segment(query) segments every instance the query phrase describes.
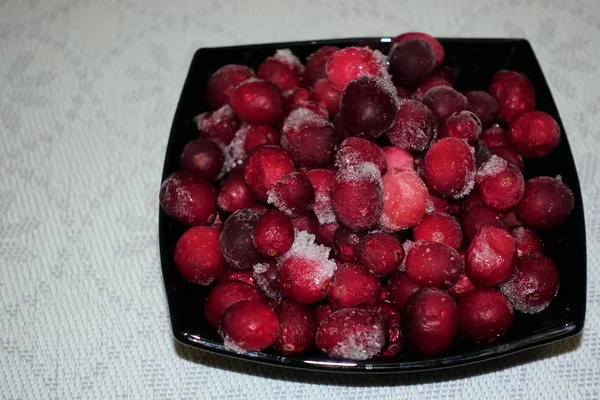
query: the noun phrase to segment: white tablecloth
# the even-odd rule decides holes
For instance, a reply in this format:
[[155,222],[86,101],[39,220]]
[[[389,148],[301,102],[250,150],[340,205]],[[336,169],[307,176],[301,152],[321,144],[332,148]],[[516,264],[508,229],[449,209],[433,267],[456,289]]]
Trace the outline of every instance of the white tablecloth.
[[[116,398],[275,399],[493,399],[600,399],[600,272],[598,267],[600,244],[600,131],[600,6],[597,0],[570,3],[560,0],[511,0],[491,2],[365,1],[348,4],[331,0],[275,1],[0,0],[0,399],[112,399]],[[362,378],[291,371],[239,362],[183,348],[173,342],[160,268],[157,230],[158,194],[164,152],[175,107],[194,51],[204,46],[373,35],[390,35],[409,30],[420,30],[441,36],[486,37],[525,37],[532,42],[558,104],[574,153],[584,193],[588,241],[588,310],[583,336],[496,361],[442,372]]]

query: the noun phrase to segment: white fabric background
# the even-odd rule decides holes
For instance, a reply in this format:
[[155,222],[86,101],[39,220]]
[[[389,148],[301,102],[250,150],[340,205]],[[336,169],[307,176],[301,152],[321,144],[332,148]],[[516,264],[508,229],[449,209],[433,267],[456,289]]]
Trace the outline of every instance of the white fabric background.
[[[599,122],[600,3],[596,0],[573,2],[533,0],[430,2],[424,0],[346,3],[329,0],[272,1],[0,0],[0,399],[111,399],[116,398],[275,399],[469,399],[600,399],[600,215],[600,155]],[[394,34],[409,30],[420,30],[441,36],[488,37],[525,37],[531,41],[546,74],[571,141],[584,193],[588,234],[588,310],[584,336],[493,362],[440,372],[354,379],[347,376],[303,373],[243,363],[184,349],[172,341],[160,267],[157,234],[158,191],[164,152],[175,107],[193,53],[198,47],[293,40]]]

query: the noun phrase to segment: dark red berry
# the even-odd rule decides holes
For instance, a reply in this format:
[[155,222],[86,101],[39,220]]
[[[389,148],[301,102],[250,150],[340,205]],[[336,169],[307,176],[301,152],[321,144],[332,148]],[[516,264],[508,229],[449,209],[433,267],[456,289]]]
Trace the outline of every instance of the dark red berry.
[[339,168],[344,168],[357,165],[365,162],[369,162],[375,164],[383,175],[387,168],[387,164],[385,154],[379,146],[368,140],[354,137],[350,137],[342,142],[335,157],[335,165]]
[[246,182],[256,197],[260,200],[266,202],[268,197],[268,193],[276,182],[285,175],[295,170],[294,164],[288,153],[280,147],[271,145],[262,145],[251,154],[246,163],[244,170],[244,177]]
[[387,77],[387,70],[384,57],[378,52],[374,52],[367,48],[352,47],[348,47],[333,53],[326,62],[325,70],[327,78],[335,89],[339,91],[343,91],[349,82],[365,75],[376,77]]
[[506,122],[510,122],[515,117],[525,111],[533,110],[536,102],[536,95],[534,87],[528,78],[523,74],[518,72],[506,70],[502,70],[495,73],[490,82],[488,91],[498,102],[500,119]]
[[228,264],[234,268],[241,269],[246,269],[251,268],[256,264],[261,261],[262,257],[255,247],[253,241],[253,237],[255,226],[260,217],[259,213],[250,209],[243,209],[235,212],[226,220],[220,235],[220,248]]
[[254,71],[249,67],[241,65],[230,64],[224,66],[219,69],[212,75],[207,84],[205,96],[207,103],[211,109],[217,109],[225,105],[229,105],[231,95],[236,87],[241,83],[247,79],[254,77]]
[[244,82],[237,87],[232,94],[231,101],[231,106],[236,115],[243,121],[252,125],[266,125],[273,126],[280,122],[284,111],[284,101],[281,92],[276,86],[269,82],[259,80],[251,79]]
[[214,218],[216,214],[216,194],[214,189],[211,184],[194,176],[188,172],[183,171],[179,171],[172,174],[164,180],[161,186],[159,198],[161,206],[165,213],[179,222],[187,226],[203,225],[211,222]]
[[461,198],[470,193],[474,185],[476,168],[473,150],[464,140],[450,137],[439,140],[433,144],[426,154],[424,170],[425,174],[425,179],[429,187],[441,195],[457,199]]
[[291,247],[294,240],[294,230],[290,219],[282,212],[278,210],[271,210],[262,215],[256,224],[254,232],[254,243],[258,251],[263,255],[269,257],[278,257],[286,253]]
[[202,139],[198,139],[188,143],[184,148],[180,157],[180,165],[182,169],[187,171],[202,179],[210,181],[216,180],[222,170],[224,161],[224,156],[220,147],[213,141]]
[[358,247],[357,258],[358,262],[362,267],[376,276],[382,277],[389,275],[398,270],[405,256],[402,244],[395,236],[381,232],[375,232],[367,235],[360,240]]
[[393,45],[390,51],[388,60],[389,64],[389,70],[395,82],[410,87],[415,87],[419,84],[432,72],[436,65],[436,56],[433,47],[425,40],[418,38],[412,38],[397,43]]
[[572,211],[574,206],[574,198],[571,189],[564,183],[561,180],[550,177],[541,176],[533,178],[526,182],[523,196],[515,208],[516,213],[520,220],[528,227],[534,229],[549,229],[557,227],[565,221]]
[[424,216],[414,229],[413,232],[413,239],[415,242],[421,240],[425,241],[442,243],[458,250],[461,246],[462,242],[462,233],[461,226],[455,218],[444,212],[434,212]]
[[328,60],[333,54],[339,50],[339,48],[332,46],[324,46],[319,49],[308,57],[306,61],[306,65],[304,77],[304,82],[306,86],[311,87],[317,83],[320,79],[325,78],[325,67]]
[[561,139],[561,135],[560,128],[554,118],[548,114],[540,111],[530,111],[520,114],[511,120],[508,132],[508,141],[513,148],[518,151],[520,155],[526,158],[538,158],[547,155],[558,147]]
[[195,120],[200,136],[214,141],[222,145],[227,145],[231,142],[240,126],[240,122],[236,117],[232,109],[229,105],[225,105],[216,110],[203,113],[197,116]]
[[290,217],[297,217],[311,210],[313,206],[315,198],[314,190],[310,182],[306,176],[299,172],[292,172],[285,175],[273,185],[272,189],[268,193],[268,202],[276,207]]
[[512,275],[516,253],[516,246],[515,241],[511,235],[503,229],[495,226],[484,226],[474,237],[467,250],[466,271],[470,278],[478,285],[486,287],[492,287],[507,280]]
[[495,340],[506,333],[512,324],[514,317],[513,307],[505,296],[499,290],[482,288],[471,291],[463,296],[458,302],[459,333],[466,339],[479,343],[487,343]]
[[279,323],[276,315],[268,305],[256,300],[240,301],[228,308],[224,313],[219,324],[219,332],[224,340],[225,348],[240,353],[247,351],[258,351],[263,350],[272,345],[275,341],[279,332]]
[[281,354],[286,355],[294,355],[303,353],[312,345],[316,333],[317,323],[314,310],[308,306],[292,302],[288,300],[282,300],[277,306],[274,311],[279,321],[279,334],[274,344],[274,348]]
[[451,115],[468,109],[469,106],[467,98],[463,95],[450,87],[444,86],[438,86],[429,90],[423,97],[423,103],[431,109],[436,117],[437,117],[438,123],[442,123]]
[[496,122],[498,118],[499,108],[498,103],[494,97],[484,91],[471,91],[466,94],[466,97],[469,103],[470,109],[480,120],[483,128],[487,128]]
[[447,288],[457,281],[465,269],[465,264],[457,250],[444,244],[437,242],[428,242],[422,241],[415,243],[407,253],[406,258],[406,272],[409,278],[419,286],[443,288]]
[[228,280],[219,283],[212,287],[204,303],[204,311],[207,322],[214,327],[218,326],[220,320],[222,315],[229,307],[238,302],[249,300],[258,300],[265,303],[268,301],[257,288],[238,280]]
[[336,270],[328,295],[328,299],[330,303],[337,307],[342,308],[354,307],[359,305],[374,304],[378,298],[381,288],[381,282],[374,276],[354,264],[343,264]]
[[213,283],[225,269],[226,263],[219,247],[219,231],[211,227],[200,226],[189,228],[179,239],[175,247],[175,264],[184,278],[190,282],[202,285],[209,285]]
[[439,134],[439,138],[452,137],[466,140],[469,144],[474,145],[477,141],[482,131],[482,124],[477,115],[472,112],[464,109],[463,111],[450,115],[440,127]]
[[408,150],[423,151],[427,149],[437,137],[438,129],[437,119],[431,110],[426,106],[416,100],[406,99],[402,99],[397,112],[393,126],[386,134],[391,143],[398,147]]

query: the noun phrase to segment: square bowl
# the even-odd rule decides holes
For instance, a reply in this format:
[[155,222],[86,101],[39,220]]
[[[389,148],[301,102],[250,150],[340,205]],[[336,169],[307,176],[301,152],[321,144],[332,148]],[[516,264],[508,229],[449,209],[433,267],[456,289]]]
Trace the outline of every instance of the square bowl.
[[[573,192],[575,201],[573,213],[559,229],[541,233],[545,246],[545,254],[554,260],[560,271],[561,285],[557,296],[546,310],[536,315],[525,315],[516,311],[513,325],[507,334],[494,343],[487,345],[476,345],[457,338],[450,349],[437,357],[423,358],[405,351],[395,358],[376,358],[365,361],[334,361],[315,350],[293,357],[283,357],[272,350],[239,354],[226,349],[215,329],[206,322],[203,311],[203,302],[210,288],[188,283],[179,273],[174,262],[174,249],[177,241],[186,228],[167,216],[161,209],[159,216],[159,231],[162,268],[174,337],[181,343],[203,350],[240,359],[287,367],[314,370],[357,373],[398,372],[435,369],[472,363],[510,354],[573,336],[579,333],[584,326],[586,297],[586,240],[582,198],[575,165],[566,134],[545,78],[529,42],[522,39],[439,39],[446,51],[445,65],[453,69],[457,77],[456,89],[486,90],[490,79],[497,70],[510,69],[525,73],[533,83],[537,96],[536,109],[549,113],[557,120],[563,134],[559,148],[544,158],[526,160],[526,180],[538,175],[560,176]],[[207,109],[204,99],[204,88],[212,73],[225,64],[244,64],[256,69],[265,58],[270,56],[278,49],[288,48],[302,60],[321,47],[327,45],[346,47],[365,40],[378,45],[385,53],[391,42],[391,38],[359,38],[282,43],[199,49],[194,55],[175,115],[167,147],[162,180],[179,168],[179,155],[187,142],[198,136],[193,118]]]

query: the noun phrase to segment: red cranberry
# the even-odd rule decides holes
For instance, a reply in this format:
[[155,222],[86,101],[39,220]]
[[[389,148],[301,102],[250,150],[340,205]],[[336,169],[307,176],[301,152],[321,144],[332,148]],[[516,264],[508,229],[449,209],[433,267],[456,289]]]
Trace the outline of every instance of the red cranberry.
[[435,87],[442,86],[452,87],[451,83],[444,79],[439,77],[432,76],[421,83],[415,91],[411,94],[411,98],[418,101],[422,101],[425,94],[431,89]]
[[375,139],[391,128],[395,120],[398,109],[398,100],[395,89],[391,82],[387,79],[377,78],[370,76],[362,76],[350,82],[343,91],[340,100],[340,118],[345,128],[354,136],[360,136],[370,139]]
[[232,109],[229,105],[225,105],[217,110],[203,113],[197,116],[195,120],[200,136],[214,141],[220,144],[225,145],[229,144],[240,126],[240,122],[236,117]]
[[240,281],[252,286],[254,285],[253,274],[253,270],[238,270],[233,268],[227,267],[223,273],[222,273],[217,281],[221,282],[234,280],[232,281]]
[[339,227],[339,223],[329,223],[331,224],[318,225],[315,232],[315,242],[331,248],[333,244],[333,238],[336,232]]
[[450,137],[439,140],[433,144],[426,154],[424,170],[425,174],[425,179],[429,187],[441,195],[459,199],[470,193],[475,183],[475,160],[472,148],[464,140]]
[[463,95],[450,87],[444,86],[438,86],[429,90],[423,97],[423,103],[431,109],[436,117],[439,123],[442,123],[451,115],[468,109],[469,106],[467,98]]
[[243,209],[235,212],[226,220],[221,232],[220,241],[221,250],[228,264],[234,268],[241,269],[245,269],[250,268],[261,260],[261,256],[256,249],[253,242],[253,237],[255,226],[260,217],[259,213],[253,210],[247,209]]
[[469,144],[474,145],[477,141],[482,131],[482,124],[477,115],[470,111],[466,110],[450,115],[440,127],[439,136],[440,138],[449,137],[453,137],[461,139],[466,139]]
[[443,61],[445,57],[444,49],[440,42],[433,37],[428,34],[419,32],[408,32],[399,35],[392,40],[392,43],[401,43],[408,40],[417,38],[426,41],[432,47],[435,54],[435,67],[438,67]]
[[498,146],[489,148],[492,154],[497,156],[505,160],[509,163],[515,166],[523,173],[524,171],[524,163],[522,158],[519,153],[514,150],[507,145]]
[[315,114],[323,119],[327,121],[329,118],[329,114],[325,106],[319,103],[314,101],[309,100],[307,101],[303,101],[293,105],[290,107],[290,111],[286,118],[294,111],[300,109],[305,109]]
[[288,153],[284,150],[277,146],[269,145],[262,145],[252,153],[246,162],[244,173],[244,177],[246,182],[256,197],[260,200],[266,202],[268,197],[267,194],[278,180],[295,169],[294,164]]
[[339,91],[343,91],[349,82],[359,77],[366,75],[376,77],[387,77],[387,72],[384,57],[378,52],[374,52],[366,48],[352,47],[348,47],[333,53],[326,62],[325,70],[327,78],[335,89]]
[[262,255],[270,257],[278,257],[286,253],[291,247],[294,240],[294,231],[293,226],[289,218],[282,212],[278,210],[271,210],[262,215],[256,224],[254,231],[254,243],[257,249]]
[[559,179],[541,176],[532,179],[526,182],[523,196],[515,208],[518,218],[528,227],[534,229],[550,229],[556,227],[564,222],[572,211],[574,206],[574,198],[571,189]]
[[236,173],[232,173],[223,183],[219,191],[217,199],[217,203],[220,208],[227,212],[234,212],[240,209],[247,208],[251,206],[254,203],[255,199],[250,188],[246,183],[244,179],[244,175],[241,171]]
[[339,109],[339,105],[341,94],[341,92],[337,90],[331,85],[327,79],[319,79],[314,85],[311,91],[310,95],[310,99],[320,104],[326,108],[328,112],[328,114],[332,116],[338,113]]
[[341,225],[335,232],[332,245],[338,259],[342,262],[356,262],[357,260],[358,247],[362,237],[362,235],[351,230]]
[[315,216],[311,213],[307,213],[297,218],[292,218],[291,220],[295,230],[302,232],[306,232],[310,234],[315,234],[317,226],[319,225],[317,220]]
[[323,166],[332,162],[334,155],[334,150],[337,139],[333,125],[326,120],[306,109],[299,109],[292,112],[285,120],[282,131],[281,143],[282,147],[288,151],[296,164],[306,167],[311,168]]
[[420,286],[447,288],[453,284],[461,275],[464,271],[465,267],[464,262],[456,249],[438,242],[428,242],[422,241],[417,243],[407,252],[406,259],[406,273],[410,279]]
[[381,176],[377,167],[372,163],[364,163],[339,170],[336,174],[332,186],[332,202],[333,208],[339,222],[354,230],[367,229],[375,225],[380,218],[383,207],[383,198]]
[[247,79],[254,77],[254,73],[252,69],[246,66],[231,64],[222,67],[215,72],[208,81],[205,95],[207,103],[211,109],[217,109],[225,105],[229,105],[231,95],[236,87],[241,83]]
[[524,158],[538,158],[546,155],[556,149],[560,143],[561,137],[560,128],[554,118],[548,114],[540,111],[528,111],[517,116],[511,120],[508,132],[508,140],[511,146],[519,152]]
[[513,207],[518,203],[522,196],[524,191],[524,180],[522,175],[518,168],[499,157],[494,155],[490,160],[483,164],[477,173],[476,179],[480,195],[484,203],[489,209],[502,211]]
[[466,94],[466,97],[469,103],[470,109],[480,120],[483,128],[487,128],[496,122],[498,118],[499,108],[498,103],[494,97],[484,91],[471,91]]
[[499,116],[501,120],[509,122],[516,116],[525,111],[533,110],[536,102],[536,95],[534,87],[528,78],[523,74],[518,72],[506,70],[502,70],[495,73],[490,82],[488,92],[497,100],[499,108]]
[[379,355],[386,357],[392,357],[398,355],[402,349],[403,343],[400,321],[400,314],[390,303],[377,303],[377,304],[364,307],[383,317],[387,330],[387,341],[385,346]]
[[297,217],[311,210],[313,206],[315,198],[314,190],[310,182],[305,175],[299,172],[292,172],[285,175],[273,185],[272,189],[268,193],[268,202],[276,207],[290,217]]
[[423,288],[409,298],[403,310],[402,323],[402,333],[407,342],[415,351],[424,356],[434,356],[449,348],[457,333],[458,327],[458,313],[455,301],[444,291],[434,288]]
[[458,299],[471,291],[475,289],[475,286],[468,276],[469,275],[463,274],[459,278],[453,285],[448,288],[448,292],[454,299]]
[[374,304],[378,298],[381,288],[381,282],[375,277],[354,264],[343,264],[336,270],[328,295],[328,299],[330,303],[339,308],[346,308],[369,304]]
[[391,170],[396,169],[413,168],[414,162],[412,155],[407,151],[401,148],[394,146],[385,146],[381,148],[385,156],[387,167]]
[[514,261],[516,254],[516,245],[515,241],[511,235],[503,229],[495,226],[485,226],[476,234],[468,248],[466,264],[466,271],[470,278],[477,284],[486,287],[491,287],[503,282],[509,278],[513,271]]
[[335,163],[338,168],[345,168],[367,162],[374,163],[382,174],[387,170],[387,164],[385,154],[380,147],[368,140],[354,137],[350,137],[342,142],[336,155],[336,159]]
[[419,290],[420,286],[415,283],[409,278],[405,272],[397,272],[388,280],[387,289],[391,302],[397,306],[401,310],[411,295]]
[[397,43],[393,45],[390,51],[388,60],[389,64],[389,70],[395,82],[410,87],[414,87],[421,83],[433,70],[436,65],[436,56],[433,47],[425,40],[418,38],[412,38]]
[[163,181],[160,190],[160,203],[165,213],[179,222],[187,226],[191,226],[207,224],[213,220],[216,214],[216,196],[215,191],[211,184],[203,180],[199,179],[187,172],[183,171],[179,171],[172,174]]
[[296,88],[284,92],[283,95],[284,96],[285,108],[288,109],[294,105],[299,104],[303,102],[308,101],[310,97],[310,90],[303,88]]
[[306,86],[311,87],[317,83],[320,79],[325,78],[325,67],[328,60],[333,54],[339,50],[339,48],[332,46],[325,46],[320,48],[309,56],[306,61],[306,65],[304,77],[304,82]]
[[357,258],[359,263],[362,267],[376,276],[381,277],[389,275],[398,270],[405,256],[401,242],[392,235],[381,232],[375,232],[369,234],[361,239],[358,246]]
[[366,360],[378,354],[384,347],[386,340],[385,320],[373,311],[367,309],[353,308],[347,308],[336,311],[319,324],[316,335],[316,346],[324,353],[333,359]]
[[447,213],[441,212],[436,212],[425,215],[413,230],[413,239],[415,242],[420,240],[432,242],[438,242],[449,246],[458,250],[462,243],[462,231],[460,225],[456,219]]
[[447,212],[449,207],[449,202],[444,199],[428,191],[427,213],[442,212]]
[[315,193],[315,201],[313,210],[320,224],[327,225],[331,225],[336,222],[336,218],[331,201],[331,188],[335,174],[335,170],[329,169],[314,169],[307,172],[306,176],[312,185]]
[[474,206],[473,208],[466,210],[463,216],[463,232],[467,240],[471,241],[476,234],[485,226],[493,226],[501,228],[505,228],[504,222],[497,213],[482,206]]
[[260,66],[257,73],[257,78],[268,81],[274,84],[282,91],[290,90],[301,86],[302,77],[304,73],[304,68],[296,56],[295,57],[289,49],[277,50],[276,54],[272,57],[267,58]]
[[504,146],[508,145],[507,138],[507,134],[506,130],[497,124],[495,124],[484,130],[481,135],[480,139],[486,147],[491,148],[499,146]]
[[219,331],[224,340],[225,348],[240,353],[247,351],[258,351],[263,350],[272,345],[275,341],[278,335],[279,329],[279,323],[276,315],[267,305],[262,302],[253,300],[239,302],[233,305],[226,310],[223,315],[219,325]]
[[222,170],[224,161],[224,156],[220,147],[213,141],[202,139],[198,139],[190,142],[185,146],[180,158],[180,165],[182,169],[192,173],[199,178],[211,181],[216,180]]
[[428,190],[424,183],[415,171],[411,169],[396,169],[387,172],[382,178],[383,188],[383,210],[380,222],[381,226],[386,230],[395,231],[413,226],[421,219],[427,210],[428,200]]
[[332,314],[338,309],[329,303],[318,305],[315,310],[317,325],[320,325],[322,321],[329,317]]
[[430,109],[418,101],[407,99],[403,99],[400,103],[394,124],[386,134],[391,143],[398,147],[408,150],[425,151],[436,138],[438,130],[436,117]]
[[249,300],[258,300],[266,303],[266,299],[258,289],[246,283],[236,280],[229,280],[217,283],[210,291],[204,303],[204,311],[207,322],[214,327],[218,325],[222,315],[229,307],[238,302]]
[[277,279],[278,277],[276,262],[272,259],[267,262],[259,263],[253,266],[252,273],[253,280],[255,284],[269,299],[277,301],[281,299],[282,295],[278,285]]
[[279,321],[279,334],[273,346],[277,352],[284,355],[294,355],[303,353],[312,345],[316,333],[317,323],[314,310],[308,306],[295,303],[288,300],[283,300],[277,306],[274,311]]
[[[244,142],[244,148],[245,152],[249,154],[253,149],[259,146],[264,144],[268,144],[279,145],[280,141],[280,136],[279,132],[272,128],[268,126],[249,126],[249,124],[246,128],[246,136]],[[244,130],[244,127],[240,128]]]
[[525,254],[538,253],[542,253],[543,249],[542,241],[538,235],[532,230],[522,227],[517,227],[511,231],[511,234],[515,240],[517,251],[517,256],[520,257]]
[[510,301],[516,310],[529,314],[533,314],[538,313],[545,309],[556,295],[559,288],[559,273],[557,268],[553,261],[549,258],[540,254],[527,254],[517,259],[514,273],[508,281],[503,284],[500,288],[502,292]]
[[280,91],[276,86],[269,82],[265,81],[250,79],[239,85],[234,91],[231,98],[231,106],[236,115],[243,121],[253,125],[266,125],[273,126],[280,122],[284,111],[283,107],[284,105],[283,97]]
[[512,324],[514,316],[513,308],[509,301],[500,291],[493,289],[486,289],[482,288],[471,291],[463,296],[458,303],[459,333],[466,339],[479,343],[487,343],[495,340],[506,333]]
[[209,285],[213,283],[225,269],[226,263],[220,250],[219,245],[219,231],[211,227],[200,226],[191,228],[184,233],[177,242],[174,257],[177,268],[185,279],[190,282],[202,285]]

